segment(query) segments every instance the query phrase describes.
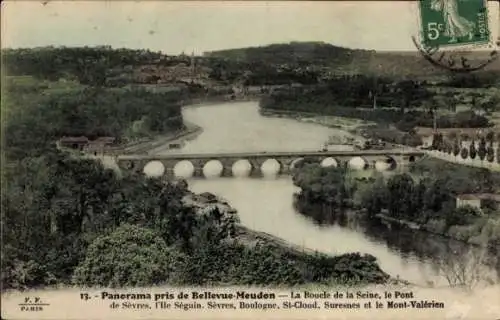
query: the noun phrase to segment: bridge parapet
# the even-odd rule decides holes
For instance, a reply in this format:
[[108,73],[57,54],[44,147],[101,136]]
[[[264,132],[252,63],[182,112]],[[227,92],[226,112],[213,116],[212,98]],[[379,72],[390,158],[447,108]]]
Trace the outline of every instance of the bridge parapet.
[[164,174],[168,177],[174,177],[175,168],[182,162],[192,166],[192,175],[196,177],[204,177],[203,169],[210,162],[214,160],[221,165],[221,176],[229,177],[233,175],[233,168],[236,162],[243,160],[248,161],[251,167],[251,176],[262,176],[262,168],[265,162],[272,159],[279,163],[279,174],[290,174],[293,167],[302,161],[321,163],[327,165],[332,165],[360,169],[376,168],[376,170],[393,168],[396,166],[404,166],[410,163],[418,160],[425,156],[425,153],[420,151],[403,151],[399,150],[373,151],[370,150],[365,152],[360,151],[334,152],[301,152],[251,153],[216,154],[180,154],[158,155],[123,155],[116,158],[118,165],[121,169],[136,172],[142,172],[148,163],[153,161],[161,163],[164,169]]

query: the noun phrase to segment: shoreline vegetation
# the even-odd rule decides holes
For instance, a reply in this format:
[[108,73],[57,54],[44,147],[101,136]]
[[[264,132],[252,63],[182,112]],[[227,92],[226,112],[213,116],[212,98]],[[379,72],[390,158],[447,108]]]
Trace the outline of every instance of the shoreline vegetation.
[[[493,225],[500,223],[499,209],[493,201],[487,202],[486,209],[481,211],[467,206],[463,210],[455,207],[455,197],[461,194],[478,193],[492,193],[499,192],[500,180],[500,174],[482,168],[464,167],[459,164],[449,163],[442,160],[430,158],[422,161],[423,163],[413,165],[408,173],[395,173],[385,177],[380,173],[374,173],[368,178],[357,179],[355,172],[349,177],[342,169],[333,167],[320,168],[319,164],[309,163],[298,164],[293,177],[296,185],[305,189],[301,191],[299,201],[317,201],[330,205],[334,195],[327,199],[319,199],[307,200],[307,195],[310,191],[318,197],[317,193],[309,190],[318,182],[323,188],[327,188],[329,183],[343,185],[348,183],[349,193],[340,194],[344,197],[350,196],[355,200],[348,202],[347,207],[338,206],[339,210],[350,208],[356,210],[363,215],[404,226],[410,229],[424,231],[474,245],[482,245],[485,237],[481,237],[481,230],[486,224],[484,220],[488,215],[497,220]],[[398,217],[392,216],[401,208],[396,208],[390,213],[386,207],[391,197],[384,186],[393,179],[403,179],[408,185],[408,192],[414,191],[420,193],[415,201],[422,201],[419,197],[423,196],[423,192],[432,197],[435,203],[431,204],[429,210],[446,210],[444,215],[426,212],[419,217],[420,211],[416,211],[417,216],[413,216],[407,219],[402,216]],[[489,234],[486,238],[491,241],[490,247],[500,244],[500,229],[496,229],[494,239]],[[315,176],[324,171],[328,175],[346,175],[342,178],[326,178],[320,183]],[[456,228],[446,228],[448,223],[454,223],[465,228],[472,226],[472,230]],[[451,217],[446,215],[454,211],[460,211],[465,216],[459,217]],[[438,187],[436,183],[444,183],[450,187],[446,191]],[[306,179],[306,184],[302,184],[302,179]],[[301,178],[301,174],[309,177]],[[439,174],[432,176],[439,170]],[[417,208],[423,207],[413,204]],[[472,222],[479,222],[475,226]],[[453,177],[455,172],[457,177]]]
[[457,207],[455,198],[460,194],[477,192],[488,193],[497,192],[500,185],[500,174],[483,169],[469,168],[432,159],[427,159],[413,165],[407,173],[395,173],[388,176],[376,174],[369,178],[358,179],[355,172],[351,173],[341,168],[330,167],[324,168],[318,164],[304,162],[297,165],[293,177],[294,184],[302,189],[295,197],[296,209],[304,215],[313,218],[318,224],[330,223],[349,212],[351,219],[371,221],[378,220],[384,223],[401,225],[413,230],[420,230],[460,241],[480,248],[484,248],[496,257],[496,269],[500,271],[500,212],[497,204],[492,202],[480,210],[470,206]]

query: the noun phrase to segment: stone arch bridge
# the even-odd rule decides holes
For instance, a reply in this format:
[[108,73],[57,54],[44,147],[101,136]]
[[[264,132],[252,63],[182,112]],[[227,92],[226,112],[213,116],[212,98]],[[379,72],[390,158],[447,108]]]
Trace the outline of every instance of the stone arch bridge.
[[373,168],[380,171],[391,170],[397,167],[404,166],[419,160],[425,156],[425,152],[411,149],[407,150],[401,149],[397,150],[369,150],[347,151],[303,151],[281,152],[256,152],[234,153],[192,154],[138,155],[121,155],[116,157],[117,164],[121,170],[125,170],[142,173],[148,164],[154,162],[157,167],[161,167],[162,175],[169,177],[175,177],[175,168],[178,163],[189,161],[192,166],[192,177],[204,177],[203,169],[207,163],[216,161],[220,162],[221,171],[219,175],[226,177],[233,176],[233,166],[239,161],[248,161],[250,168],[250,176],[263,176],[262,168],[265,162],[273,161],[279,165],[278,174],[289,174],[294,167],[301,161],[316,162],[326,166],[346,167],[351,169],[360,170]]

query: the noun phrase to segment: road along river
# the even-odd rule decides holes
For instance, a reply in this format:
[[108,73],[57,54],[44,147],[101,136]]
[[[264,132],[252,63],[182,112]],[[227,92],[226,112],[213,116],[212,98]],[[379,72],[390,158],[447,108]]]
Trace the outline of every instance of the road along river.
[[[383,270],[390,274],[420,285],[427,285],[432,282],[436,286],[447,285],[446,280],[438,272],[438,265],[431,259],[437,257],[455,257],[450,248],[461,249],[463,244],[418,231],[400,230],[378,225],[362,225],[352,222],[336,223],[326,226],[320,226],[294,209],[293,202],[293,194],[299,190],[293,184],[290,177],[272,177],[273,163],[264,166],[263,171],[268,174],[267,178],[247,178],[245,173],[248,169],[245,165],[235,166],[234,170],[237,177],[221,178],[212,176],[218,169],[216,163],[205,166],[204,173],[210,178],[189,181],[190,189],[195,192],[211,192],[227,200],[237,211],[243,225],[252,229],[269,233],[294,244],[327,253],[359,252],[372,254],[377,258]],[[283,118],[269,118],[259,115],[257,102],[237,102],[206,106],[185,107],[183,111],[184,119],[203,128],[203,132],[192,140],[186,142],[181,149],[174,152],[197,153],[268,151],[319,150],[330,136],[351,136],[349,132]],[[178,165],[175,174],[183,175],[189,170],[188,166]],[[173,151],[159,149],[156,153],[165,154]],[[339,148],[351,148],[348,146],[339,146]]]

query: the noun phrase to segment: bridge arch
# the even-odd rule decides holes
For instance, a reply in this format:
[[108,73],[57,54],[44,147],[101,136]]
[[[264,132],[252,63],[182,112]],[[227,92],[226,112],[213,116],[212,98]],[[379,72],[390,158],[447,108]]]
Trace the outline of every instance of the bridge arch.
[[305,159],[304,157],[300,157],[291,161],[289,166],[290,170],[296,169],[296,168],[301,166],[303,163]]
[[369,163],[367,159],[365,157],[359,156],[354,156],[356,157],[352,157],[348,162],[347,166],[349,169],[358,170],[364,170],[368,168],[369,167]]
[[238,159],[231,165],[231,169],[233,176],[238,177],[248,177],[251,173],[254,168],[253,167],[249,160],[245,159]]
[[173,168],[173,172],[175,177],[186,178],[191,178],[194,174],[195,168],[192,162],[188,160],[181,160],[175,164]]
[[147,163],[146,164],[143,169],[143,172],[146,176],[151,177],[159,177],[163,176],[166,170],[165,166],[162,162],[157,160],[154,160]]
[[260,168],[261,171],[263,176],[270,175],[277,175],[279,174],[281,170],[283,165],[276,159],[272,158],[267,158],[262,164]]
[[388,155],[381,159],[376,160],[374,166],[377,171],[391,171],[396,169],[398,165],[397,160],[393,157]]
[[338,161],[334,158],[332,157],[328,157],[323,159],[322,160],[320,164],[323,167],[338,167],[339,165]]
[[223,165],[222,161],[221,161],[217,159],[211,159],[209,160],[203,164],[202,170],[203,176],[208,178],[213,177],[219,177],[221,176],[224,169],[224,165]]

